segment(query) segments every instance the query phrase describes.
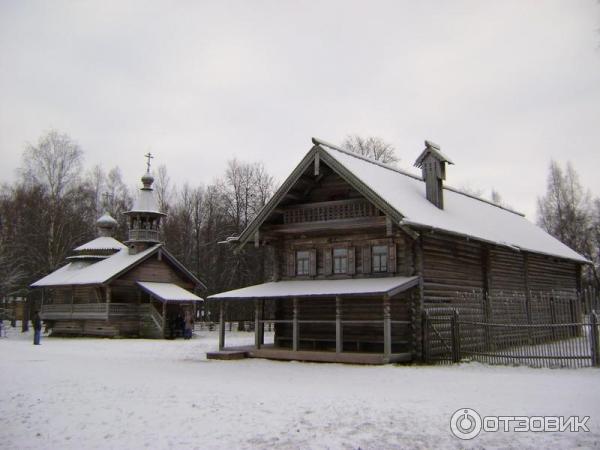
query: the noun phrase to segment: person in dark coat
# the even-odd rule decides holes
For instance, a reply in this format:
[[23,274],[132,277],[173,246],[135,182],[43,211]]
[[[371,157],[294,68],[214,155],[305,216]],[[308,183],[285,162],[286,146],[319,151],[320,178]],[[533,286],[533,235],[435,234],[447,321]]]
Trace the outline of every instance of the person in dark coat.
[[42,321],[38,311],[35,311],[34,317],[33,317],[34,339],[34,345],[40,345],[41,334],[42,326]]

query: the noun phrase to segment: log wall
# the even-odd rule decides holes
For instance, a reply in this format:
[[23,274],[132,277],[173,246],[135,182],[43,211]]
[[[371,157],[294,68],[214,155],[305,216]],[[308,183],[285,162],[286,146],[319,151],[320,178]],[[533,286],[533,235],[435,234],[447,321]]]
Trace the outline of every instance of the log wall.
[[[342,320],[373,320],[379,323],[355,324],[343,324],[343,351],[383,352],[383,298],[355,298],[342,299]],[[299,329],[300,349],[335,350],[335,322],[336,306],[334,298],[304,298],[298,300],[298,320],[330,320],[330,323],[299,323]],[[392,353],[412,352],[411,333],[411,326],[404,324],[392,324]],[[392,321],[411,321],[411,296],[407,292],[390,299]],[[292,348],[292,323],[277,323],[275,327],[275,341],[278,346]],[[276,309],[276,319],[281,320],[293,320],[293,299],[277,300]]]

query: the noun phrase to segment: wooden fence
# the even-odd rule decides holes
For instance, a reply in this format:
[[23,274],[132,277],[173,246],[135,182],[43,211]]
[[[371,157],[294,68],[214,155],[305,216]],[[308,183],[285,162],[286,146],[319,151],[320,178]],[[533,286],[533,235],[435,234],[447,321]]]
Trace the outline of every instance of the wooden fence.
[[562,293],[551,291],[519,296],[515,293],[497,298],[484,298],[476,292],[471,295],[461,294],[446,307],[434,302],[427,304],[423,314],[423,358],[425,362],[452,364],[466,358],[484,363],[495,364],[527,365],[535,367],[569,367],[600,366],[600,348],[598,318],[595,308],[598,304],[597,292],[589,291],[574,296],[572,292]]

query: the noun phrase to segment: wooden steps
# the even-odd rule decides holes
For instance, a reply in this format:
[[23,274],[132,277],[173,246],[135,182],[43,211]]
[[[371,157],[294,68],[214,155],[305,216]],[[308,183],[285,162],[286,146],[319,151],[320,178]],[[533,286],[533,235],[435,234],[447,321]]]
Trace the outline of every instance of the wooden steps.
[[244,359],[248,357],[248,352],[239,350],[224,350],[220,351],[208,352],[206,354],[207,359],[220,360],[235,360]]

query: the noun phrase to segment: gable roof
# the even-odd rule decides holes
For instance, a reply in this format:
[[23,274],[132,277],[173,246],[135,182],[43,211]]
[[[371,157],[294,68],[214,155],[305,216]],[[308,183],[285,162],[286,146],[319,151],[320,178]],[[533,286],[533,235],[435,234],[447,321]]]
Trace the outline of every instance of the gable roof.
[[78,261],[71,262],[42,278],[31,285],[31,287],[49,287],[77,285],[93,285],[106,284],[126,272],[130,270],[156,253],[160,250],[162,257],[166,257],[192,280],[197,284],[205,288],[204,284],[188,270],[172,255],[164,248],[162,244],[157,244],[134,255],[129,254],[129,250],[126,246],[107,258],[92,264],[88,262]]
[[444,209],[439,209],[426,199],[425,184],[422,178],[399,169],[344,150],[320,140],[313,138],[315,144],[253,221],[240,235],[237,241],[243,244],[248,241],[301,175],[313,161],[316,155],[363,195],[401,227],[422,228],[441,231],[515,249],[564,258],[587,264],[587,259],[577,253],[526,219],[523,214],[459,191],[448,186],[444,186]]

